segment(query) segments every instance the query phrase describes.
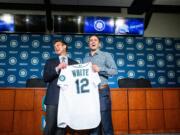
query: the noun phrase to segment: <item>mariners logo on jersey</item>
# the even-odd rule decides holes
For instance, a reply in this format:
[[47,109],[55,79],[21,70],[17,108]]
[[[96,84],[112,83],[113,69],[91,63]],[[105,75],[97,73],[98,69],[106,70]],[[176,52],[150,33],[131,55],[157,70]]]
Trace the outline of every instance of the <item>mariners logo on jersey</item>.
[[65,77],[66,78],[64,75],[60,75],[59,78],[60,81],[65,81]]
[[73,129],[81,130],[84,129],[89,129],[97,127],[99,124],[101,119],[100,116],[100,105],[99,101],[98,84],[100,83],[100,79],[98,73],[93,71],[92,68],[92,64],[90,63],[86,63],[84,64],[80,64],[68,66],[68,67],[62,70],[59,76],[58,83],[57,83],[60,87],[59,101],[58,108],[58,124],[57,122],[58,127],[65,128],[67,125]]

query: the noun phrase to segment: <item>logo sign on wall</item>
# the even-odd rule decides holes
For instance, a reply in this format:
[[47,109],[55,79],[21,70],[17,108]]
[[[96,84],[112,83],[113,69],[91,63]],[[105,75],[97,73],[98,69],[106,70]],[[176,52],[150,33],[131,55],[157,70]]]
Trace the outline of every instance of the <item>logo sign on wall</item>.
[[[101,42],[101,50],[108,52],[111,54],[115,61],[118,69],[118,75],[109,78],[109,83],[111,88],[115,88],[118,87],[117,83],[118,79],[127,78],[144,78],[150,80],[153,87],[180,87],[180,39],[166,38],[155,38],[132,37],[112,36],[106,35],[100,36]],[[52,44],[55,39],[61,39],[66,41],[69,45],[69,49],[68,56],[81,63],[82,63],[84,55],[89,51],[88,46],[88,35],[49,35],[27,34],[0,34],[0,87],[26,87],[26,80],[30,78],[42,78],[44,65],[46,60],[52,57],[56,57]],[[104,24],[98,17],[94,22],[94,28],[96,28],[96,31],[100,30],[104,28]],[[45,106],[43,106],[43,110],[45,111]]]

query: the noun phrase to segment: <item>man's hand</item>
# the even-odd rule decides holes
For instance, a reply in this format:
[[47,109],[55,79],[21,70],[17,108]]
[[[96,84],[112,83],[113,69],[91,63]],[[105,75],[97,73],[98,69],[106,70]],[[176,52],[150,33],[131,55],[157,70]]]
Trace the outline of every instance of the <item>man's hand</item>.
[[61,63],[56,67],[58,70],[65,69],[67,66],[67,64],[63,62]]
[[92,67],[93,71],[95,72],[99,72],[100,70],[100,69],[97,65],[93,64]]

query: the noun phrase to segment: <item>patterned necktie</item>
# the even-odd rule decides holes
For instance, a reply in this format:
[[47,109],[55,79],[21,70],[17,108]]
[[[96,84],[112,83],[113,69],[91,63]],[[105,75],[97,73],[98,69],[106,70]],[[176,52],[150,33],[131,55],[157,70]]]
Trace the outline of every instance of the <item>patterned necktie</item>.
[[66,63],[65,59],[66,61],[66,59],[67,58],[63,57],[61,58],[63,63]]

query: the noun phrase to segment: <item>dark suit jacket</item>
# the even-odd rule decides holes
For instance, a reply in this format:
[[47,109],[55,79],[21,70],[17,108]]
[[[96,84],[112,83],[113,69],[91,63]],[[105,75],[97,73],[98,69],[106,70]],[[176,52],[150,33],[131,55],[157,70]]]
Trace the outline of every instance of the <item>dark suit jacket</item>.
[[[48,83],[46,95],[45,100],[45,104],[48,105],[56,105],[58,104],[59,96],[60,87],[57,84],[59,74],[56,73],[55,68],[60,62],[59,58],[53,58],[55,59],[51,59],[47,60],[45,65],[44,70],[43,78],[46,83]],[[77,62],[73,60],[68,58],[68,65],[78,64]]]

